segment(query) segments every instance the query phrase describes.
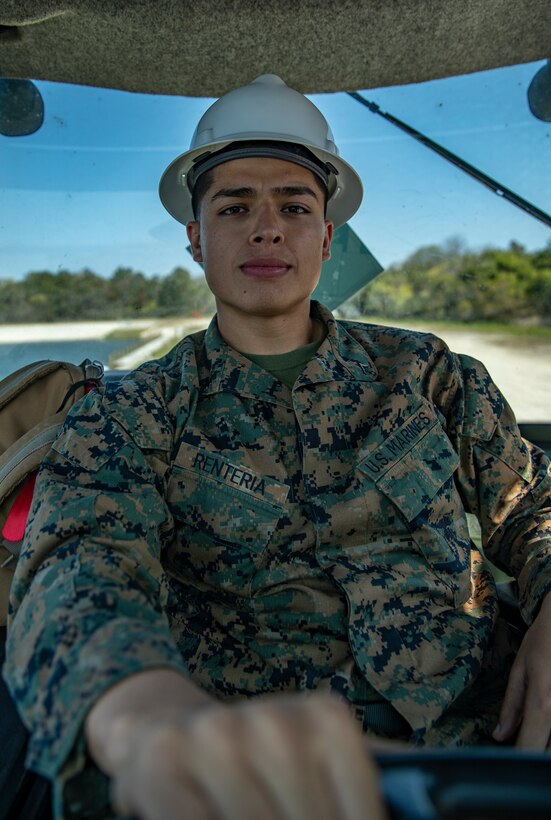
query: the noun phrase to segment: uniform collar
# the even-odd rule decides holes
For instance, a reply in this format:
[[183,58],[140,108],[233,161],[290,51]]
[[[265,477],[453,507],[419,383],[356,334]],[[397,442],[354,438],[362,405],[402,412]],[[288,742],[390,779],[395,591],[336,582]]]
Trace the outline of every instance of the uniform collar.
[[311,316],[327,326],[327,336],[298,379],[296,386],[332,381],[373,381],[377,375],[377,370],[371,358],[364,347],[348,333],[345,323],[336,320],[332,313],[318,302],[312,301],[311,308]]
[[220,334],[215,315],[206,331],[204,339],[204,357],[199,372],[201,391],[204,395],[224,392],[228,392],[287,406],[292,405],[291,391],[282,383],[261,367],[257,365],[225,342]]
[[[201,392],[205,394],[229,392],[288,406],[292,406],[292,395],[289,389],[261,367],[252,362],[225,342],[220,335],[215,315],[207,329],[204,339],[204,359],[200,372]],[[295,389],[317,383],[351,381],[373,381],[377,374],[376,367],[364,347],[347,332],[345,323],[338,322],[327,308],[314,301],[311,308],[311,316],[327,326],[327,336],[296,382]]]

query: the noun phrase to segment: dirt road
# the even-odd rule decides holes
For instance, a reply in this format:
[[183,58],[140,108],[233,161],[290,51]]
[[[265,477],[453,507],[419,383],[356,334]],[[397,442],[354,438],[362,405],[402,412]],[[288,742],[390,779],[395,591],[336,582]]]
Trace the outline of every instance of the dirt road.
[[531,337],[472,332],[468,330],[445,330],[435,328],[434,332],[446,341],[453,351],[469,355],[483,362],[513,408],[518,420],[522,422],[551,422],[551,340],[541,340]]

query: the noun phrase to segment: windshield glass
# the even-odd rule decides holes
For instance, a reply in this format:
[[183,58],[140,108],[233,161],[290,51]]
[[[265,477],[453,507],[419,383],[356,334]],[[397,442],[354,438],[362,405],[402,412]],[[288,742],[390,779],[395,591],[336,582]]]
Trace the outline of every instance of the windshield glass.
[[[213,100],[164,97],[85,87],[38,82],[45,109],[44,124],[36,133],[22,137],[0,137],[1,234],[0,293],[0,377],[37,358],[100,359],[109,367],[124,370],[158,354],[184,333],[207,324],[215,309],[200,269],[187,253],[185,229],[166,214],[156,194],[159,177],[168,163],[188,147],[195,124]],[[549,422],[548,385],[551,379],[551,249],[549,228],[491,191],[347,94],[312,96],[329,121],[342,156],[358,170],[365,185],[364,201],[350,226],[369,251],[356,256],[357,293],[342,288],[341,316],[437,332],[455,349],[483,360],[522,421]],[[550,213],[551,124],[534,118],[527,104],[527,89],[542,62],[408,86],[362,91],[364,97],[447,148],[543,210]],[[331,278],[346,266],[339,248]],[[385,270],[363,286],[379,270],[370,253]]]

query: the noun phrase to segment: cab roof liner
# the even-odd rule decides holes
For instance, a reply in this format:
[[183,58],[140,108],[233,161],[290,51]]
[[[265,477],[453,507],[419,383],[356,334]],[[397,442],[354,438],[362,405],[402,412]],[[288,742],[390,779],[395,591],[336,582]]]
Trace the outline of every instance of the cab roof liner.
[[182,0],[11,0],[4,0],[0,9],[0,76],[39,79],[162,94],[215,97],[265,72],[278,74],[291,86],[305,93],[361,89],[412,83],[547,58],[551,48],[551,5],[548,0],[532,0],[529,4],[512,0],[309,0]]

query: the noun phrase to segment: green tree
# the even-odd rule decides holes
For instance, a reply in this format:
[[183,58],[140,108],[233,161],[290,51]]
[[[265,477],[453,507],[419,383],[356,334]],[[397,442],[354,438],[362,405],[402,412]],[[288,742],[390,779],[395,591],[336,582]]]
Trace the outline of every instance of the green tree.
[[214,307],[214,300],[203,276],[193,278],[188,271],[181,267],[177,267],[160,282],[158,297],[158,315],[189,315],[193,313],[198,313],[202,314],[211,312]]
[[354,299],[355,306],[361,313],[383,315],[389,319],[420,318],[466,321],[512,321],[530,318],[549,322],[550,313],[549,278],[551,247],[531,255],[518,243],[512,242],[507,250],[490,248],[477,253],[469,252],[460,240],[454,238],[440,246],[432,245],[418,249],[402,265],[394,265],[366,286]]
[[160,281],[157,301],[159,315],[178,315],[190,312],[190,305],[192,289],[191,275],[187,270],[181,267],[176,267],[171,273]]
[[106,297],[111,306],[120,316],[131,317],[137,314],[142,315],[152,311],[156,303],[155,282],[147,279],[144,274],[127,267],[119,267],[114,272],[109,282]]

